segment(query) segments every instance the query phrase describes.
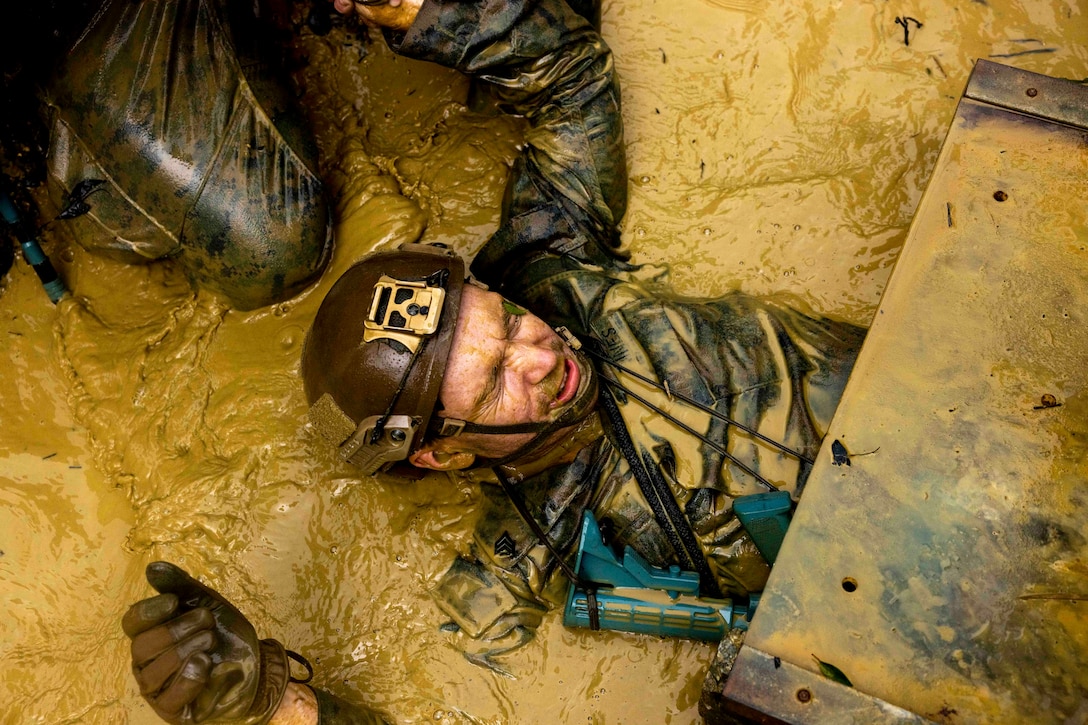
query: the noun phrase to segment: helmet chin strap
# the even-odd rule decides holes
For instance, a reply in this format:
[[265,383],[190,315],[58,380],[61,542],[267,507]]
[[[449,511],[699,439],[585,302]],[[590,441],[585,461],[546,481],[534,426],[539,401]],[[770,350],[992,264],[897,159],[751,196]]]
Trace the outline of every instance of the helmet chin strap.
[[497,459],[478,458],[472,468],[495,467],[508,464],[527,456],[543,447],[549,440],[550,435],[559,430],[575,425],[592,412],[596,402],[598,386],[597,378],[595,373],[590,373],[591,378],[584,394],[580,396],[555,420],[548,424],[546,428],[525,444],[510,454]]

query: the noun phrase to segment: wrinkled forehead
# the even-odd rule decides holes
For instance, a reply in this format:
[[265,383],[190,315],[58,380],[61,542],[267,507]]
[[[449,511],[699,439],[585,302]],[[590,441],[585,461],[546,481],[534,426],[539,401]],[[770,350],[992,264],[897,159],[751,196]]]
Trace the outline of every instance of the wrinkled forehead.
[[[512,318],[518,318],[521,324],[530,323],[545,325],[541,319],[498,294],[467,283],[463,289],[460,307],[452,342],[449,362],[450,372],[462,373],[468,368],[489,370],[497,364],[496,356],[501,355],[510,330]],[[472,380],[467,383],[479,382]]]
[[463,290],[462,299],[454,340],[455,347],[458,337],[469,337],[486,336],[505,332],[506,318],[510,314],[509,307],[521,309],[498,294],[473,285],[466,285]]

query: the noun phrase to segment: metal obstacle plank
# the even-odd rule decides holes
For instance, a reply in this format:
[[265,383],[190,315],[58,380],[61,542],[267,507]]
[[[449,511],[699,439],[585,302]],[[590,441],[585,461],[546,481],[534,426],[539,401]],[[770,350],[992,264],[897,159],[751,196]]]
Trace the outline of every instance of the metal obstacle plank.
[[[1088,493],[1088,87],[979,60],[965,91],[869,334],[784,543],[772,576],[722,693],[725,704],[759,721],[818,722],[1084,722],[1088,716]],[[842,671],[852,688],[826,678],[816,658]],[[843,447],[836,463],[830,450],[835,440]]]

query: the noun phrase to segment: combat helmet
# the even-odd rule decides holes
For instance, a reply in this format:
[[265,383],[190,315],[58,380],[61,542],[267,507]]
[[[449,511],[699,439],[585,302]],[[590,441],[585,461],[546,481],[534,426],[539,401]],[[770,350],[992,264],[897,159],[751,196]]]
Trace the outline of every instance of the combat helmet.
[[[452,342],[466,276],[466,264],[456,252],[438,245],[406,244],[396,250],[371,254],[348,269],[335,283],[323,301],[305,342],[302,358],[302,373],[311,424],[338,447],[340,457],[362,468],[368,474],[391,469],[404,476],[411,468],[399,465],[423,444],[433,417]],[[440,423],[435,421],[436,434],[445,434]]]
[[534,434],[532,438],[510,454],[498,459],[476,458],[476,467],[492,467],[515,461],[548,444],[550,435],[587,417],[597,398],[597,380],[578,340],[563,327],[556,329],[585,371],[574,399],[552,420],[495,425],[441,416],[439,395],[453,344],[465,283],[484,286],[468,277],[465,262],[454,252],[440,245],[404,244],[397,250],[373,254],[358,262],[339,278],[323,301],[303,347],[302,372],[312,425],[337,446],[341,457],[371,474],[384,470],[401,476],[418,477],[421,473],[406,460],[430,440],[466,433],[488,435]]

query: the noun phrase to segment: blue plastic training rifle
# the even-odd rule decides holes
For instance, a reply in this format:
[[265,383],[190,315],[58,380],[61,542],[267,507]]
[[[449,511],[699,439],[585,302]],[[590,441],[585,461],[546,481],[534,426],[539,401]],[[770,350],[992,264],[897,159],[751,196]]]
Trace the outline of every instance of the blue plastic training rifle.
[[752,595],[747,604],[735,603],[731,600],[699,597],[699,574],[680,570],[677,566],[666,568],[652,566],[628,545],[620,559],[603,540],[597,522],[591,511],[584,511],[575,569],[579,578],[596,585],[595,598],[589,597],[587,591],[573,581],[569,586],[563,621],[566,627],[590,627],[589,607],[595,602],[600,629],[642,633],[714,641],[721,640],[731,628],[746,629],[757,604],[759,595]]
[[24,257],[27,263],[33,267],[51,301],[55,304],[67,293],[67,289],[50,261],[33,235],[29,233],[24,226],[16,209],[9,196],[4,192],[0,191],[0,215],[6,224],[14,228],[20,243]]
[[780,491],[747,495],[736,498],[733,504],[734,512],[767,562],[773,566],[790,523],[791,498],[788,492]]

